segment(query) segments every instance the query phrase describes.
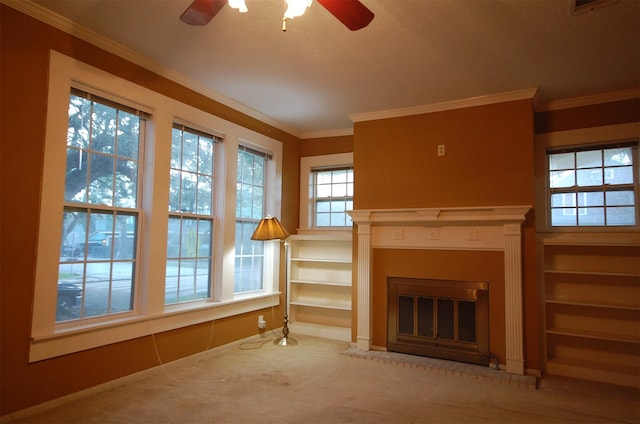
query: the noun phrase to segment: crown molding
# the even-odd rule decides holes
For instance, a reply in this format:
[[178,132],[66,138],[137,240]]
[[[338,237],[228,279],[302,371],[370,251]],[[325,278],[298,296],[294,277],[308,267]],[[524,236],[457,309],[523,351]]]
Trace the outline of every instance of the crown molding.
[[300,135],[300,139],[322,138],[326,138],[344,136],[349,136],[353,135],[353,128],[346,128],[342,129],[328,130],[305,132]]
[[241,103],[192,80],[183,74],[163,65],[140,53],[99,34],[43,7],[28,0],[0,0],[0,2],[27,15],[113,54],[207,97],[246,115],[300,138],[300,132],[288,127],[284,124]]
[[536,88],[529,88],[514,91],[450,101],[426,105],[373,112],[358,113],[349,115],[349,118],[354,122],[358,122],[399,117],[422,114],[486,105],[511,101],[527,99],[533,100],[538,89]]
[[636,98],[640,98],[640,88],[633,89],[623,90],[612,92],[602,93],[586,96],[572,98],[559,100],[538,104],[536,108],[536,112],[543,112],[580,107],[632,99]]

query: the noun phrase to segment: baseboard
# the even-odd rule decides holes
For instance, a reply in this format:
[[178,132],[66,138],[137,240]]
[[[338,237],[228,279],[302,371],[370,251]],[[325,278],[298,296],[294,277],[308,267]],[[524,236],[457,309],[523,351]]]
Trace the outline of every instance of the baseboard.
[[184,364],[185,362],[204,359],[215,353],[225,349],[236,347],[244,343],[251,342],[260,341],[268,337],[266,332],[210,349],[144,370],[94,386],[48,401],[0,417],[0,423],[4,424],[19,419],[42,413],[62,405],[78,401],[84,398],[111,390],[120,386],[137,381],[150,376],[154,376],[160,373],[164,373]]

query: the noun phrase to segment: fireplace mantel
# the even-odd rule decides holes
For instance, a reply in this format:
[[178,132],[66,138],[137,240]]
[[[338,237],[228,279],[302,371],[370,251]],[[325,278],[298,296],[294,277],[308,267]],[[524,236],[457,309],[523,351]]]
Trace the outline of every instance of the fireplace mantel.
[[371,261],[373,248],[460,250],[491,250],[504,251],[506,351],[506,372],[522,375],[524,371],[523,339],[522,271],[521,227],[531,206],[498,206],[486,207],[355,210],[348,212],[358,227],[357,328],[357,349],[362,350],[372,349]]

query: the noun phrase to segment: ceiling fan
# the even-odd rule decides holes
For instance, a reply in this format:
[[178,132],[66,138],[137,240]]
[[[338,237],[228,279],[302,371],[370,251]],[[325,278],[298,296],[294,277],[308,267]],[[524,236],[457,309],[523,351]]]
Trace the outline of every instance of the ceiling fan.
[[[373,20],[374,14],[358,0],[317,0],[321,5],[348,28],[352,31],[355,31],[365,27]],[[208,24],[219,11],[228,3],[227,0],[194,0],[192,4],[187,8],[180,17],[182,21],[190,25],[198,25],[200,26]],[[293,17],[284,15],[283,22],[288,18]],[[307,5],[311,4],[311,0],[306,0]],[[283,23],[283,30],[287,29]],[[230,5],[234,1],[229,1]],[[291,2],[287,0],[287,5]],[[246,6],[245,9],[240,11],[246,11]]]

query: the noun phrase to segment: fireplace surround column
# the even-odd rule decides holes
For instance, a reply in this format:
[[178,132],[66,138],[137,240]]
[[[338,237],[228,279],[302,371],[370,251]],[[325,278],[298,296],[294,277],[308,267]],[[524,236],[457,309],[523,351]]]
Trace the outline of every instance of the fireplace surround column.
[[370,212],[351,211],[352,220],[358,223],[358,253],[357,262],[358,266],[357,271],[357,329],[356,338],[358,350],[367,351],[371,349],[372,343],[372,309],[371,307],[372,295],[370,284],[371,274],[371,255],[372,251],[371,240],[371,226],[369,222]]
[[506,224],[504,227],[504,238],[505,244],[504,249],[505,271],[505,316],[506,338],[506,368],[508,372],[521,375],[525,374],[524,373],[523,340],[522,334],[523,322],[522,283],[522,265],[521,228],[520,224]]

